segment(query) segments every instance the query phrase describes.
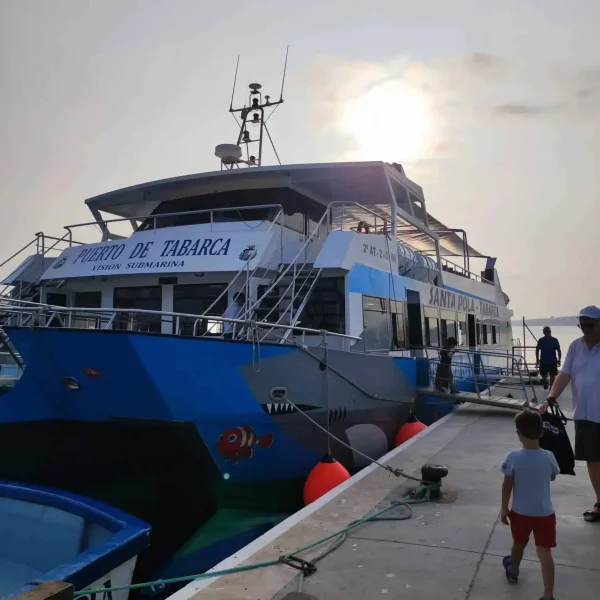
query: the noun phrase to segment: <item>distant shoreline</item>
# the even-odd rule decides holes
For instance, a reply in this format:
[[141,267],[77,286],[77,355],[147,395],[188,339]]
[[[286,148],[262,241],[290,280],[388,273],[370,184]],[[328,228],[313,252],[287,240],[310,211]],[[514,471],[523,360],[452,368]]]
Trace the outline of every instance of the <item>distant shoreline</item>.
[[[576,316],[569,316],[567,317],[534,318],[534,319],[525,318],[525,323],[530,326],[577,326],[578,321]],[[512,320],[512,326],[522,325],[522,319],[517,320]]]

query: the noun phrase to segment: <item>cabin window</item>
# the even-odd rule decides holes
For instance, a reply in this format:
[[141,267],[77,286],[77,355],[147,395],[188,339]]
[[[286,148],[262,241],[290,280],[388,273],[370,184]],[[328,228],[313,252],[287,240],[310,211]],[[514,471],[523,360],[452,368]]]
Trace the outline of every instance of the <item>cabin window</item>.
[[392,309],[393,339],[393,349],[403,349],[407,347],[406,333],[405,326],[404,304],[400,301],[392,301],[391,305]]
[[476,342],[477,346],[480,346],[482,337],[481,334],[481,323],[478,319],[476,322]]
[[391,346],[390,331],[390,325],[388,301],[384,298],[380,298],[363,296],[363,323],[364,327],[363,336],[366,351],[389,350]]
[[[46,303],[50,305],[61,307],[67,307],[67,298],[66,294],[56,293],[49,292],[46,296]],[[65,319],[66,315],[65,313],[61,313],[60,317],[57,315],[51,317],[47,324],[47,327],[62,327],[64,322],[60,319]]]
[[102,294],[100,291],[91,291],[86,292],[76,292],[74,295],[74,306],[80,308],[101,308]]
[[441,340],[439,320],[439,310],[434,307],[425,306],[423,309],[425,320],[425,345],[439,347]]
[[460,346],[464,346],[468,345],[468,338],[467,319],[466,314],[462,313],[458,313],[457,332],[457,340]]
[[46,303],[50,305],[63,307],[67,307],[67,298],[66,294],[57,293],[53,293],[49,292],[46,296]]
[[[331,332],[340,333],[345,333],[345,321],[346,317],[345,304],[345,281],[343,277],[321,278],[316,283],[310,295],[304,310],[300,316],[299,326],[314,329],[324,329]],[[302,292],[308,291],[311,283],[308,279]]]
[[451,320],[441,319],[441,337],[442,345],[446,343],[447,339],[451,337],[458,340],[457,328],[455,320]]
[[425,322],[426,344],[427,346],[440,347],[440,336],[439,319],[431,317],[426,317]]
[[304,235],[305,229],[305,215],[299,212],[297,212],[289,215],[284,213],[284,227],[298,232]]
[[[114,298],[113,307],[121,309],[146,310],[161,312],[162,308],[162,290],[161,286],[137,286],[139,287],[114,288]],[[159,333],[161,330],[161,316],[158,314],[148,314],[132,312],[122,312],[117,315],[114,324],[114,329]]]
[[441,343],[443,345],[445,344],[448,338],[452,337],[457,339],[456,314],[453,312],[445,310],[440,310],[440,321]]
[[[103,320],[100,314],[92,312],[86,314],[85,311],[78,311],[72,318],[72,326],[81,329],[95,329],[100,327]],[[102,298],[102,293],[99,291],[89,291],[87,292],[75,292],[73,302],[75,308],[101,308]],[[107,317],[104,317],[104,322],[107,322]]]
[[[227,287],[226,283],[202,284],[175,285],[173,289],[173,311],[177,313],[184,313],[192,315],[201,315],[205,313],[221,317],[227,309],[228,303],[227,293],[224,293]],[[204,319],[196,323],[197,319],[190,317],[179,317],[179,331],[173,331],[182,335],[193,335],[195,326],[195,335],[221,335],[223,331],[223,322]],[[173,326],[176,327],[177,321]]]
[[408,343],[410,347],[418,347],[423,346],[422,310],[419,292],[408,289],[406,290],[407,298],[406,306],[408,330]]
[[488,338],[488,325],[483,323],[481,327],[482,331],[482,343],[483,345],[487,345],[489,343]]
[[492,340],[492,344],[498,344],[498,326],[494,325],[491,326]]

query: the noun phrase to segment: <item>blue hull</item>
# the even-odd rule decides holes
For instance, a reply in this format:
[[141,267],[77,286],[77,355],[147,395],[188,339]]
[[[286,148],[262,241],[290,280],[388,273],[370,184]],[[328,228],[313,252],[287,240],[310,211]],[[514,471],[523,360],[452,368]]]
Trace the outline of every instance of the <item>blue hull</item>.
[[[326,437],[299,413],[291,414],[290,406],[275,408],[269,396],[271,387],[284,386],[290,391],[290,400],[305,408],[311,417],[325,426],[328,414],[321,395],[324,375],[319,363],[298,348],[262,344],[258,350],[248,343],[111,331],[94,331],[39,328],[8,328],[9,336],[24,358],[26,369],[16,387],[4,397],[0,410],[0,423],[61,420],[85,422],[106,422],[116,419],[146,420],[194,423],[221,476],[228,480],[241,481],[284,479],[305,476],[321,457],[326,447]],[[347,431],[355,426],[371,426],[382,432],[387,442],[381,453],[391,449],[395,433],[404,420],[414,397],[415,377],[415,360],[361,355],[339,352],[338,361],[352,360],[345,373],[354,379],[363,364],[366,378],[369,370],[382,365],[396,381],[390,381],[385,388],[362,393],[353,385],[331,374],[330,426],[333,433],[348,443]],[[220,444],[222,433],[243,428],[254,437],[245,446]],[[336,455],[352,469],[352,454],[338,444]],[[81,387],[76,392],[65,387],[64,378],[73,378]],[[378,401],[371,396],[392,399]]]

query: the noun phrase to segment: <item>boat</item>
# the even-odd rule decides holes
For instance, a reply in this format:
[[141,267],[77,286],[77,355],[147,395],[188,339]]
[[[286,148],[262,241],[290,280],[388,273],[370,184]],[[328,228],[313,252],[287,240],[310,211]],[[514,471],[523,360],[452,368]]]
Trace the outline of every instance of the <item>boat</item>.
[[[305,476],[329,450],[351,473],[388,452],[414,404],[420,373],[419,358],[437,357],[439,348],[450,335],[479,358],[476,366],[456,359],[455,376],[464,390],[476,385],[479,367],[501,374],[508,366],[512,344],[510,300],[501,286],[495,260],[471,247],[465,230],[447,227],[429,212],[422,188],[408,177],[402,165],[380,161],[282,165],[264,165],[268,113],[281,104],[263,95],[260,84],[251,84],[243,109],[229,109],[241,119],[237,143],[216,146],[220,170],[138,184],[85,200],[93,220],[66,226],[64,235],[39,234],[14,257],[21,261],[4,279],[5,291],[0,300],[0,322],[4,343],[22,362],[18,380],[0,403],[0,447],[12,460],[0,459],[0,476],[41,485],[56,482],[62,488],[110,503],[151,523],[154,541],[137,572],[141,579],[169,566],[171,559],[219,509],[281,512],[297,510]],[[89,243],[90,230],[100,231],[100,239]]]
[[[0,598],[5,599],[16,597],[35,587],[38,582],[61,580],[70,583],[78,590],[101,589],[130,585],[138,554],[149,545],[150,528],[147,524],[112,507],[59,490],[10,482],[0,482],[0,533],[2,541],[0,552]],[[124,600],[129,596],[126,590],[111,591],[113,600]],[[79,596],[91,600],[91,595]]]

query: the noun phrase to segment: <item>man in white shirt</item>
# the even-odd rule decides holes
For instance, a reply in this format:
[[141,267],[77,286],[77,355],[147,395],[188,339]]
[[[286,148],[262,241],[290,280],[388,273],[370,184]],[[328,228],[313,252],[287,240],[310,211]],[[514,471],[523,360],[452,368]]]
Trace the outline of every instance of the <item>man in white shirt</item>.
[[575,410],[574,417],[576,433],[575,456],[577,460],[586,461],[590,477],[596,496],[596,502],[593,509],[584,513],[584,518],[589,522],[600,522],[600,307],[589,306],[579,311],[579,325],[584,336],[572,342],[567,353],[562,369],[550,391],[547,400],[549,404],[554,403],[570,382],[572,386],[573,402]]
[[[233,301],[226,310],[223,316],[226,319],[236,319],[241,316],[245,303],[245,294],[239,291],[234,297]],[[233,339],[234,326],[237,324],[225,321],[224,324],[224,338],[229,339]],[[238,333],[241,328],[239,324],[234,328]]]

